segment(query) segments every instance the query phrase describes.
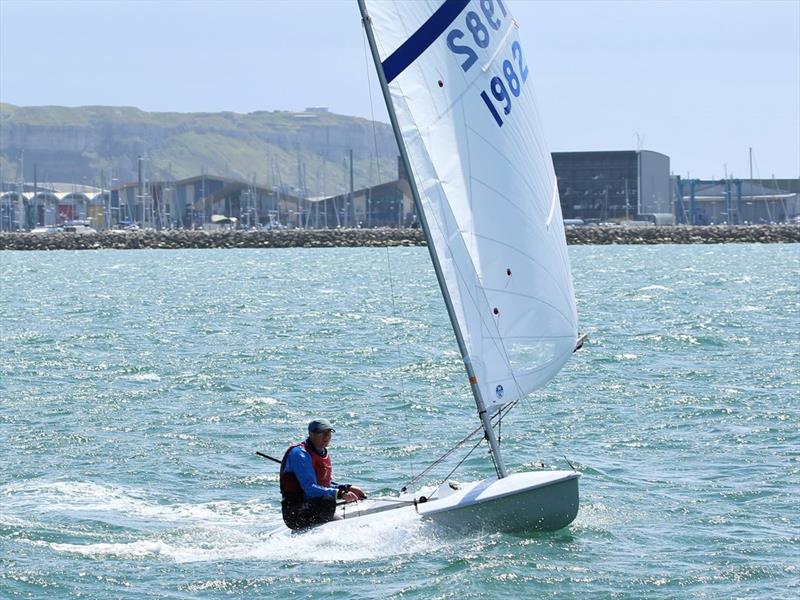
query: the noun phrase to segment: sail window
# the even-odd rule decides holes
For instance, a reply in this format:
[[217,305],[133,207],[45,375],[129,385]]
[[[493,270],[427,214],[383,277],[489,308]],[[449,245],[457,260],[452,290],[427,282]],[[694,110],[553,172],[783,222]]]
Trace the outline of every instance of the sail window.
[[539,372],[556,372],[559,366],[557,362],[559,355],[559,343],[555,340],[531,338],[521,338],[512,340],[505,340],[505,347],[510,367],[517,378],[533,375]]

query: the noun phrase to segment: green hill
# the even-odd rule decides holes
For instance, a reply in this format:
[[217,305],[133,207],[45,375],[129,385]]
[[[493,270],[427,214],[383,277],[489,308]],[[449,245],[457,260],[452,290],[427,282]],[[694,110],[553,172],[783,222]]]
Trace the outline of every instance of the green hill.
[[310,195],[339,193],[349,187],[349,153],[352,148],[354,159],[354,184],[356,189],[397,178],[397,148],[389,125],[314,109],[300,113],[284,111],[262,111],[244,114],[230,112],[214,113],[152,113],[129,107],[90,106],[73,108],[52,106],[28,107],[0,104],[0,181],[17,181],[20,177],[20,162],[24,163],[24,180],[33,181],[35,164],[38,181],[55,181],[107,185],[111,176],[119,182],[135,181],[138,176],[138,156],[146,156],[146,178],[152,180],[174,180],[205,173],[256,181],[260,186],[282,184],[306,188]]

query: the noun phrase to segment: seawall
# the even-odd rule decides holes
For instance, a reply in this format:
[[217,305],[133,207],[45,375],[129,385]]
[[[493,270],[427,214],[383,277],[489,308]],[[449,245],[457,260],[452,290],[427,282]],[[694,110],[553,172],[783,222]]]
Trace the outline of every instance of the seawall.
[[[307,230],[295,229],[270,231],[225,231],[213,232],[178,230],[163,231],[101,232],[88,234],[68,233],[0,233],[0,250],[124,249],[233,248],[343,247],[412,246],[425,244],[420,229],[351,229]],[[568,229],[566,233],[568,244],[582,245],[640,244],[793,243],[800,243],[800,225],[755,225],[757,226],[653,227],[583,227]]]

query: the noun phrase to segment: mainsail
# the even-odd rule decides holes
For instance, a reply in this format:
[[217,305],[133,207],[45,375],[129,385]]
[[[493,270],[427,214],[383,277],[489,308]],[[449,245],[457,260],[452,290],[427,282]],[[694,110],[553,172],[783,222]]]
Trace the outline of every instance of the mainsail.
[[577,336],[577,317],[555,174],[537,114],[527,50],[519,40],[517,25],[503,0],[390,1],[362,0],[362,8],[371,22],[375,45],[423,214],[423,222],[440,268],[440,281],[465,352],[465,362],[471,364],[485,407],[493,411],[541,386],[556,374],[574,350]]

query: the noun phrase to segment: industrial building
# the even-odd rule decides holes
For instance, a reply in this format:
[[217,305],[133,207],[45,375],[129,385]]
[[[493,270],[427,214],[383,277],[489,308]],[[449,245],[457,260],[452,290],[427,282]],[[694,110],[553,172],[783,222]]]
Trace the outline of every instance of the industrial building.
[[748,224],[786,223],[800,218],[800,180],[748,180],[734,179],[712,180],[684,179],[675,176],[673,184],[676,191],[676,216],[679,223],[695,225],[724,224],[743,225]]
[[563,217],[569,220],[581,220],[588,223],[617,222],[625,220],[658,219],[659,223],[674,221],[673,200],[674,196],[671,189],[669,156],[652,151],[630,151],[558,152],[552,154],[558,185]]
[[38,226],[52,226],[79,219],[87,219],[94,205],[103,205],[104,190],[90,186],[67,184],[45,184],[32,186],[25,185],[22,192],[16,189],[0,192],[0,231],[26,230]]

